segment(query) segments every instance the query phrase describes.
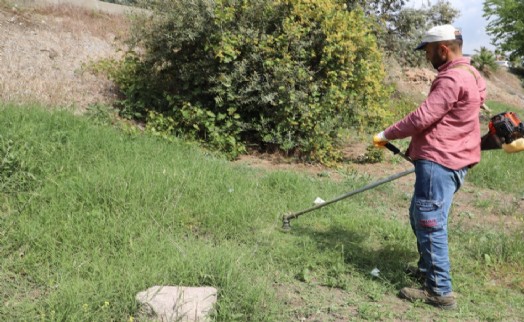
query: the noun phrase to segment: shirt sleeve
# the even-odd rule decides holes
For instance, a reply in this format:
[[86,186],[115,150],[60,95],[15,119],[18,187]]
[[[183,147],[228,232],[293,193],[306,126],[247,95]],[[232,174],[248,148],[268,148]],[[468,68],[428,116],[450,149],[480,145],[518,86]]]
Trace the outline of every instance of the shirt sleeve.
[[412,136],[422,132],[435,123],[448,113],[458,100],[460,90],[461,86],[455,80],[448,76],[442,76],[435,79],[432,85],[430,93],[424,102],[415,110],[402,119],[385,130],[385,135],[388,140],[400,139]]

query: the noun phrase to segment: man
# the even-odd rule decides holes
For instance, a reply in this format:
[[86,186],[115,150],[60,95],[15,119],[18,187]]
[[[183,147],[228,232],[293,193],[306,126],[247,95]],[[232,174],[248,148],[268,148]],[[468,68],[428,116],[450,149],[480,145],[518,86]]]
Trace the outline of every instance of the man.
[[374,136],[373,141],[376,146],[383,146],[390,140],[412,137],[406,154],[414,161],[416,178],[414,192],[409,210],[411,226],[416,236],[418,249],[420,256],[418,263],[418,274],[425,276],[425,285],[422,289],[404,288],[399,292],[401,297],[413,301],[419,300],[446,309],[456,308],[456,301],[452,291],[448,250],[447,222],[448,214],[454,194],[460,187],[469,168],[481,160],[479,112],[486,95],[486,85],[484,80],[476,69],[470,65],[470,60],[462,56],[462,37],[459,31],[451,25],[441,25],[427,30],[422,42],[415,50],[425,50],[427,59],[438,72],[436,79],[432,83],[429,95],[419,107],[401,120]]

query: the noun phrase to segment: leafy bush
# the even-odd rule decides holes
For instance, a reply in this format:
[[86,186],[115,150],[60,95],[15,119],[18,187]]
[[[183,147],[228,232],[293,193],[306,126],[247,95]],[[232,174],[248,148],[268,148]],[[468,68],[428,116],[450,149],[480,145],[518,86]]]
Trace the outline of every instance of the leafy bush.
[[356,160],[353,160],[357,163],[372,163],[370,164],[379,163],[383,161],[384,161],[384,150],[383,148],[379,148],[372,145],[370,145],[366,147],[366,151],[364,155],[359,156]]
[[494,54],[489,50],[485,47],[481,47],[480,50],[475,50],[476,54],[472,56],[471,63],[476,69],[482,72],[489,78],[492,74],[492,72],[497,70],[498,66],[496,63],[496,58]]
[[246,150],[246,145],[255,145],[264,150],[278,150],[310,160],[328,163],[338,158],[337,136],[339,128],[351,126],[363,128],[380,122],[387,113],[384,107],[389,93],[382,83],[384,76],[382,57],[371,31],[371,26],[361,10],[348,11],[344,2],[335,0],[305,1],[256,0],[247,2],[230,0],[154,1],[155,15],[136,22],[131,43],[140,49],[127,55],[110,73],[126,97],[122,102],[123,114],[155,121],[167,134],[188,135],[227,152],[233,157]]

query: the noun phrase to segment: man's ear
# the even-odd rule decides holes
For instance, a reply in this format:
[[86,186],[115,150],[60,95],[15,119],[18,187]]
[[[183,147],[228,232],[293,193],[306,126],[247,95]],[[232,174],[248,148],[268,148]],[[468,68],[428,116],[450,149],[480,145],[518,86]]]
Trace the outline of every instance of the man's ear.
[[449,52],[451,50],[446,46],[443,44],[439,44],[438,47],[438,53],[442,56],[446,55],[446,57]]

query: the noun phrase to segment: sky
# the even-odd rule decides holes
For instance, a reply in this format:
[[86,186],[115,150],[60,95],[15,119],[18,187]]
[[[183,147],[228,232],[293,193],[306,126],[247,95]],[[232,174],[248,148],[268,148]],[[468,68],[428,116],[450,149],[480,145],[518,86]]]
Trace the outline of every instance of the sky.
[[[460,11],[460,15],[453,23],[454,27],[461,29],[464,41],[463,48],[463,54],[475,54],[475,50],[479,50],[482,46],[492,51],[496,48],[491,44],[491,40],[485,29],[487,24],[486,18],[482,17],[483,13],[483,1],[479,0],[448,0],[452,6]],[[407,0],[407,7],[417,8],[421,8],[423,4],[427,4],[427,0]],[[436,0],[430,0],[430,2],[433,6],[438,1]]]

